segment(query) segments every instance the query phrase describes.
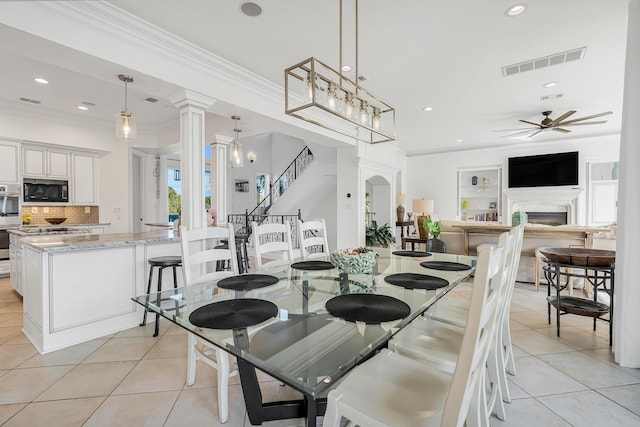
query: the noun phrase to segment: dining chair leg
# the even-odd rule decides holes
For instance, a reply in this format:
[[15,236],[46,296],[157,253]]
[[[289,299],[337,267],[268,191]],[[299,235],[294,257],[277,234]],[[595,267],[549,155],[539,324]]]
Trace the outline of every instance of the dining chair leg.
[[192,333],[188,333],[188,353],[187,376],[187,386],[192,386],[195,381],[197,354],[195,348],[197,344],[197,337]]
[[510,375],[515,376],[516,374],[516,369],[513,352],[512,344],[511,340],[510,327],[508,319],[503,323],[503,344],[505,348],[505,366],[506,370]]
[[502,364],[500,363],[501,355],[495,349],[490,352],[488,363],[488,381],[490,392],[490,397],[488,403],[488,407],[493,408],[495,411],[497,418],[503,421],[506,419],[506,415],[503,398],[502,388],[503,378],[505,378],[504,369],[500,371]]
[[227,353],[220,349],[216,349],[217,373],[218,399],[218,403],[219,419],[221,423],[226,423],[229,418],[229,401],[228,397],[230,365],[229,357]]

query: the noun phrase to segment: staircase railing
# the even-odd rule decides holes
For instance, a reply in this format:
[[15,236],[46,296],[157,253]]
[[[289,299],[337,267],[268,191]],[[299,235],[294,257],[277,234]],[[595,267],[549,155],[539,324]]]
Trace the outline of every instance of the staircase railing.
[[289,222],[291,229],[292,244],[295,249],[299,247],[297,236],[297,221],[298,219],[302,220],[300,208],[298,211],[296,215],[266,215],[250,214],[247,209],[244,214],[229,214],[227,218],[228,222],[233,224],[237,234],[244,234],[251,235],[252,231],[250,224],[254,221],[259,224],[268,223],[278,223],[282,224]]
[[309,148],[306,145],[302,150],[287,167],[281,175],[271,184],[269,193],[248,215],[266,215],[266,214],[271,206],[275,202],[300,175],[313,160],[313,154]]

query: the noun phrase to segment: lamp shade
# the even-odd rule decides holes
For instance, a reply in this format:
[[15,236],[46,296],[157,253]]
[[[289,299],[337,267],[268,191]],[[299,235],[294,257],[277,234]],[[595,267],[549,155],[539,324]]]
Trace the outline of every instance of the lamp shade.
[[428,214],[433,212],[434,208],[434,200],[427,200],[423,198],[421,199],[414,199],[412,205],[414,213],[419,213]]
[[405,202],[406,198],[405,194],[399,193],[396,195],[396,202],[399,204],[401,204]]

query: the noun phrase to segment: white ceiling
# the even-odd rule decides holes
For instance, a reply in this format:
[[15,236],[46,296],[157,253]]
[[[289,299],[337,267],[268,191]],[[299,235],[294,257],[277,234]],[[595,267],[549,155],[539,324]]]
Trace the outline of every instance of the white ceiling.
[[[538,141],[620,133],[628,0],[531,0],[525,14],[509,19],[503,12],[518,0],[451,0],[445,1],[405,0],[401,1],[361,1],[359,11],[359,74],[368,77],[363,86],[397,108],[397,136],[400,146],[411,154],[514,144],[532,144]],[[312,56],[338,69],[339,62],[338,1],[288,0],[253,0],[264,9],[259,17],[246,17],[239,9],[244,0],[120,0],[111,3],[137,16],[281,86],[285,67]],[[63,47],[0,24],[0,102],[17,108],[50,111],[111,123],[124,103],[124,88],[115,75],[129,72],[122,67]],[[129,86],[129,109],[137,114],[140,128],[161,128],[177,121],[177,112],[167,98],[181,88],[142,74],[132,73],[136,81]],[[520,128],[519,118],[540,123],[543,111],[552,109],[554,118],[570,109],[577,110],[575,118],[611,110],[607,124],[575,127],[570,134],[544,133],[532,140],[506,139],[494,130]],[[586,54],[582,60],[503,77],[501,67],[586,46]],[[252,123],[252,134],[275,131],[280,125],[243,110],[241,106],[226,106],[239,112]],[[353,18],[351,5],[346,10],[345,62],[354,65]],[[82,100],[97,104],[85,112],[76,109]],[[45,76],[51,83],[43,87],[33,82],[35,76]],[[38,105],[17,101],[21,97],[43,101]],[[557,94],[562,97],[541,101],[541,96]],[[555,88],[543,88],[544,82],[557,81]],[[224,120],[221,128],[232,128],[231,120]],[[144,101],[148,96],[160,100],[154,104]],[[429,113],[421,109],[427,105],[434,109]]]

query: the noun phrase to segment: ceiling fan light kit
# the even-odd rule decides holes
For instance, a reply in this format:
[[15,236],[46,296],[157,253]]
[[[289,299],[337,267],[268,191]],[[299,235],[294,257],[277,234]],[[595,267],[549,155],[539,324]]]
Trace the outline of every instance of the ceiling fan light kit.
[[539,123],[537,123],[521,119],[520,122],[533,126],[529,128],[497,130],[496,132],[509,132],[516,131],[516,132],[500,137],[505,138],[521,136],[528,138],[532,138],[545,131],[549,130],[561,133],[568,133],[572,131],[564,127],[604,124],[608,121],[604,120],[587,122],[584,122],[588,120],[612,114],[612,110],[575,119],[567,120],[577,111],[573,110],[569,110],[560,116],[554,119],[551,118],[552,111],[546,111],[542,112],[544,119]]
[[[285,69],[285,110],[286,114],[367,143],[373,144],[395,140],[395,109],[352,80],[315,58],[311,57]],[[358,70],[358,0],[355,0],[355,34],[356,48],[355,75],[359,77]],[[340,64],[339,69],[343,70],[342,57],[342,31],[343,25],[342,14],[343,6],[340,0]]]

